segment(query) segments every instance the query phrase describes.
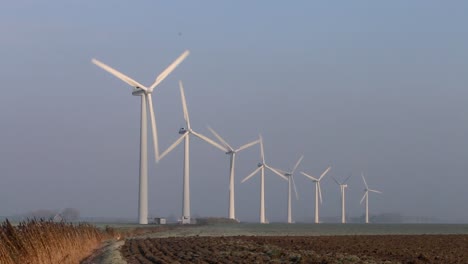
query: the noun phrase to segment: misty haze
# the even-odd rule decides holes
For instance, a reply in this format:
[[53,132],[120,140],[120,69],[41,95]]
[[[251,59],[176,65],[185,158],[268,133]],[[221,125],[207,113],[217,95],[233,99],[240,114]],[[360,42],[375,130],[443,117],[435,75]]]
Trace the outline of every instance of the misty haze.
[[[294,176],[298,199],[292,191],[292,218],[293,222],[314,223],[316,198],[314,181],[299,172],[318,177],[331,165],[330,171],[321,179],[320,223],[341,222],[341,199],[339,182],[346,180],[346,221],[364,222],[366,202],[360,203],[366,188],[361,175],[365,176],[368,187],[381,193],[369,192],[370,222],[468,223],[467,201],[468,169],[468,88],[468,30],[467,3],[428,1],[355,2],[335,4],[304,1],[289,3],[176,2],[132,3],[124,1],[80,2],[65,3],[53,0],[42,3],[27,1],[5,3],[0,11],[0,74],[3,90],[0,100],[0,214],[2,218],[46,217],[64,214],[72,220],[113,219],[138,222],[141,96],[132,96],[133,87],[92,63],[95,58],[147,86],[186,50],[191,52],[151,93],[157,127],[160,154],[181,136],[180,128],[188,129],[182,107],[179,80],[183,82],[191,129],[225,147],[208,126],[235,149],[263,137],[265,163],[278,171],[265,169],[265,222],[284,222],[288,220],[288,180],[288,174],[303,154]],[[229,217],[229,177],[230,155],[194,135],[190,135],[190,217]],[[156,163],[150,116],[148,111],[148,218],[162,217],[176,221],[182,216],[184,141]],[[237,153],[235,163],[235,218],[243,222],[260,222],[260,172],[241,184],[262,162],[260,144],[255,144]]]

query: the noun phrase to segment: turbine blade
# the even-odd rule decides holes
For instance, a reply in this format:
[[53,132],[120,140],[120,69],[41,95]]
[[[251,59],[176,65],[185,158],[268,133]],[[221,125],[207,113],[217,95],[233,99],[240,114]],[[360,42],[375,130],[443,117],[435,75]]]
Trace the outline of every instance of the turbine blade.
[[189,54],[190,52],[187,50],[186,50],[171,64],[161,73],[159,74],[155,80],[155,82],[151,85],[149,89],[151,91],[168,76]]
[[141,84],[129,77],[120,72],[105,64],[93,58],[92,60],[92,64],[93,63],[99,67],[110,73],[121,80],[125,82],[131,86],[136,88],[140,88],[146,91],[148,89],[143,85]]
[[293,188],[295,193],[296,199],[297,200],[299,200],[299,197],[296,186],[294,179],[294,177],[291,173],[291,180],[293,184]]
[[304,157],[303,155],[302,155],[297,162],[294,167],[291,173],[291,175],[294,174],[295,171]]
[[318,184],[318,189],[320,201],[321,205],[322,203],[322,195],[321,188],[319,180],[316,184]]
[[181,143],[184,138],[189,134],[187,133],[186,133],[180,137],[167,149],[159,156],[159,160],[163,159],[166,155],[174,149],[177,145]]
[[337,185],[341,185],[340,184],[334,176],[332,176],[333,180],[335,181]]
[[259,167],[255,170],[249,175],[242,180],[241,183],[243,183],[248,180],[252,177],[259,171],[260,171],[260,168],[261,170],[263,166]]
[[196,132],[192,130],[191,133],[197,137],[201,139],[215,147],[223,151],[227,151],[226,150],[225,148],[214,141],[203,135]]
[[361,175],[365,185],[366,189],[368,189],[368,186],[363,173]]
[[351,173],[343,182],[342,184],[344,184],[349,180],[352,175]]
[[286,177],[276,169],[269,166],[265,164],[265,167],[269,169],[269,170],[273,172],[282,178],[286,180],[288,180],[288,178]]
[[326,175],[331,168],[331,166],[329,166],[321,175],[319,178],[319,181]]
[[260,133],[259,138],[260,141],[261,155],[262,162],[264,165],[265,161],[264,152],[263,143],[263,139]]
[[309,178],[314,181],[318,181],[319,180],[314,177],[303,172],[300,172],[301,174]]
[[151,125],[152,131],[153,143],[155,156],[156,162],[158,162],[160,158],[159,157],[159,148],[158,141],[157,128],[154,110],[153,108],[153,104],[151,92],[147,94],[147,99],[149,108]]
[[360,202],[361,205],[362,203],[363,202],[365,198],[368,193],[367,191],[366,191]]
[[382,194],[382,192],[377,190],[369,189],[368,190],[368,191],[376,193]]
[[238,152],[248,148],[259,143],[261,141],[259,140],[255,140],[240,147],[236,150],[234,151]]
[[290,172],[287,172],[283,170],[276,168],[274,169],[284,175],[288,174]]
[[226,148],[225,147],[225,151],[229,151],[229,150],[233,151],[233,148],[213,129],[212,128],[208,126],[208,128],[213,135],[223,144],[224,144]]
[[179,85],[181,94],[182,106],[183,106],[184,118],[186,122],[187,126],[187,128],[189,131],[191,127],[190,124],[189,116],[187,106],[186,101],[183,84],[182,81],[179,81]]

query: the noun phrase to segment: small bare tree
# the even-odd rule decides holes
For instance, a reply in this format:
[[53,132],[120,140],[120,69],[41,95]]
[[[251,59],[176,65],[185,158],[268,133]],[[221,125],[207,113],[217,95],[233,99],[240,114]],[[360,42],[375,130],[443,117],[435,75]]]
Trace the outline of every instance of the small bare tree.
[[80,214],[78,209],[72,208],[65,208],[61,213],[63,220],[69,222],[78,220]]
[[33,211],[26,214],[26,217],[29,218],[41,219],[48,220],[52,219],[57,213],[57,211],[53,210],[43,209],[40,209]]

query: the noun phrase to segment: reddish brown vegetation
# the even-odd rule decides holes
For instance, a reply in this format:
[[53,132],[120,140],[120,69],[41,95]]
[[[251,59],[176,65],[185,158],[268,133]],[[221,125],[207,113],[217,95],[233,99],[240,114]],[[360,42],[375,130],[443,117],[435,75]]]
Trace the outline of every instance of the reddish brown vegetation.
[[123,255],[130,264],[137,263],[468,263],[468,235],[378,235],[374,236],[328,236],[306,237],[248,237],[244,236],[230,237],[182,237],[127,240],[121,251]]
[[100,245],[102,238],[101,232],[94,227],[88,224],[80,224],[56,223],[49,221],[37,220],[30,220],[25,222],[21,222],[18,226],[12,226],[8,220],[0,225],[0,263],[4,264],[25,263],[37,264],[54,263],[78,263]]

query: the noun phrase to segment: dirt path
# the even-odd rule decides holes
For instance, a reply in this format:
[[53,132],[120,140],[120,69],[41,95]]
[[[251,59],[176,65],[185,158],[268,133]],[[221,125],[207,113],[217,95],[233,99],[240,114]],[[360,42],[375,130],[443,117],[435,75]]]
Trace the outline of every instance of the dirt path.
[[119,241],[115,240],[109,240],[104,242],[103,246],[97,250],[90,256],[88,258],[81,262],[81,264],[128,264],[122,256],[120,251],[121,247],[125,244],[124,240]]

